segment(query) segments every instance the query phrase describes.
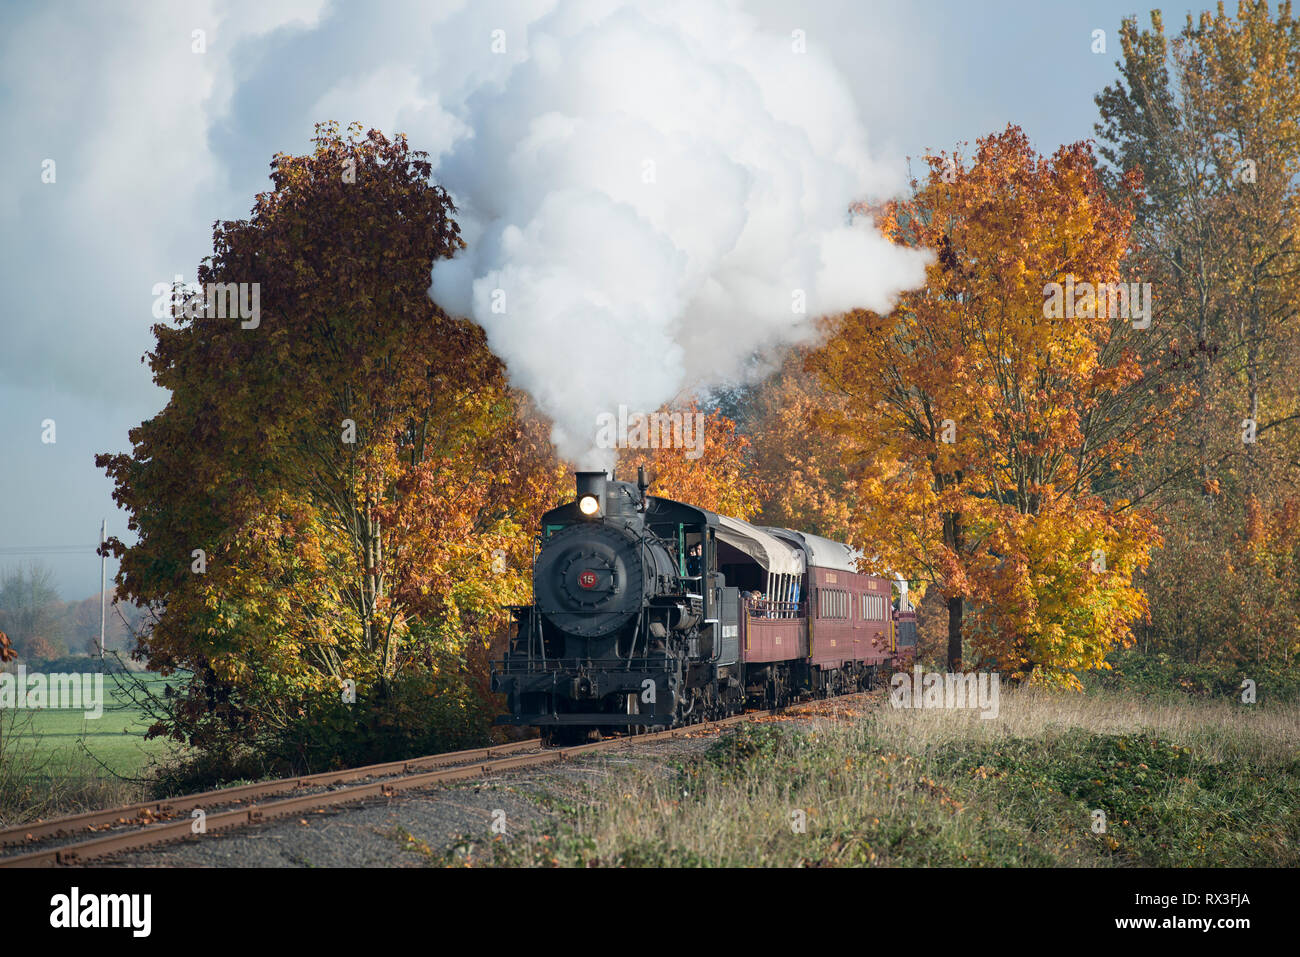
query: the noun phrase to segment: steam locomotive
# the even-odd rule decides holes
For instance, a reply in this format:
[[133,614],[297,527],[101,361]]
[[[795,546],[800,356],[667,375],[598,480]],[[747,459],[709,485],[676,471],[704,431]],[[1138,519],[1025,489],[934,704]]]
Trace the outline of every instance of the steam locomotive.
[[870,688],[887,670],[909,664],[916,651],[915,613],[907,609],[905,581],[896,608],[889,579],[857,572],[858,552],[846,545],[788,529],[763,527],[649,494],[643,469],[635,486],[598,472],[577,472],[575,500],[545,513],[533,565],[534,603],[512,608],[516,627],[504,659],[493,663],[492,690],[506,695],[509,713],[496,718],[498,724],[539,727],[550,744],[578,743],[604,731],[666,728],[720,718],[752,706],[774,707],[804,697],[824,697]]

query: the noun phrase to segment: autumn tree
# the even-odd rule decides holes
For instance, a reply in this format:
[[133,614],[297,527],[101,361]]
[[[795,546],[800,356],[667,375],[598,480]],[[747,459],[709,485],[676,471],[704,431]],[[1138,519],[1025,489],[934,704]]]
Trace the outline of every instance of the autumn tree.
[[39,636],[48,643],[50,639],[57,639],[61,630],[63,609],[54,581],[54,574],[48,565],[32,560],[26,564],[7,569],[0,579],[0,624],[8,631],[17,650],[30,655],[27,643]]
[[[136,651],[156,670],[194,675],[156,730],[214,748],[233,735],[242,742],[293,739],[308,748],[301,730],[314,709],[330,709],[350,687],[368,708],[348,712],[358,720],[414,681],[422,699],[470,707],[462,680],[466,653],[505,621],[500,607],[527,594],[527,528],[557,470],[528,423],[477,325],[442,314],[426,295],[431,266],[461,247],[452,204],[422,154],[373,130],[342,135],[333,124],[318,126],[313,153],[273,158],[271,191],[259,194],[249,219],[216,223],[212,255],[198,269],[199,289],[175,290],[172,321],[155,325],[156,346],[147,358],[157,383],[171,393],[164,411],[131,431],[132,453],[100,456],[139,543],[110,542],[121,561],[118,593],[155,614]],[[212,300],[211,289],[258,290],[259,315],[233,314]],[[298,755],[299,764],[333,757]]]
[[1192,657],[1255,657],[1300,650],[1297,593],[1284,571],[1298,559],[1286,529],[1277,525],[1296,509],[1300,462],[1300,317],[1300,25],[1288,4],[1247,1],[1232,16],[1224,10],[1188,17],[1181,31],[1170,39],[1159,12],[1152,12],[1150,30],[1139,30],[1135,18],[1123,22],[1120,78],[1099,95],[1101,154],[1110,162],[1112,181],[1133,169],[1143,173],[1147,200],[1138,206],[1134,237],[1145,271],[1161,293],[1166,324],[1183,358],[1180,376],[1197,397],[1187,424],[1146,456],[1139,484],[1164,513],[1170,535],[1151,572],[1157,639]]
[[1131,623],[1147,611],[1132,575],[1146,564],[1154,535],[1150,516],[1121,496],[1101,494],[1121,486],[1144,442],[1159,429],[1166,400],[1140,368],[1142,322],[1082,297],[1063,304],[1052,294],[1117,282],[1128,246],[1131,209],[1106,197],[1086,144],[1063,147],[1048,159],[1036,155],[1018,127],[981,140],[972,164],[946,154],[927,157],[928,179],[913,184],[913,196],[882,209],[880,226],[894,242],[935,251],[923,289],[904,294],[888,316],[859,310],[831,321],[829,341],[808,360],[837,402],[822,419],[838,440],[857,486],[851,538],[870,557],[872,569],[895,571],[931,584],[949,604],[948,667],[963,667],[963,626],[969,616],[973,652],[1013,677],[1073,683],[1076,670],[1100,666],[1107,650],[1130,637]]
[[799,349],[790,351],[776,373],[767,380],[752,400],[752,426],[748,434],[753,472],[759,483],[762,521],[765,525],[791,528],[843,541],[849,536],[856,489],[835,437],[817,426],[820,417],[846,400],[840,393],[825,390],[815,375],[806,368],[807,351]]
[[759,509],[758,487],[747,460],[748,439],[738,433],[735,421],[718,412],[704,413],[694,400],[681,410],[662,409],[662,413],[670,415],[678,413],[702,424],[701,431],[689,430],[691,442],[684,446],[675,442],[661,443],[658,448],[629,448],[622,450],[619,457],[618,474],[625,479],[635,476],[639,467],[645,466],[652,494],[680,501],[718,513],[743,519],[753,516]]
[[58,657],[60,652],[49,639],[41,635],[34,635],[25,643],[24,654],[28,660],[37,661],[48,661]]

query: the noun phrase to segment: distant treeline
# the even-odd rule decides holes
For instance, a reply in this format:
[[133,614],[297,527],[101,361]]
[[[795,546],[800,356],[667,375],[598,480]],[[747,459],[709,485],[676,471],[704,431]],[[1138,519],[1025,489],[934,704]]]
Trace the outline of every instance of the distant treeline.
[[[63,656],[98,655],[101,616],[100,597],[97,593],[79,601],[62,601],[54,584],[54,572],[43,563],[33,561],[0,570],[0,631],[5,632],[22,660],[52,660]],[[148,617],[146,612],[130,604],[114,602],[111,590],[105,617],[105,643],[107,651],[128,654],[135,646],[135,636]]]

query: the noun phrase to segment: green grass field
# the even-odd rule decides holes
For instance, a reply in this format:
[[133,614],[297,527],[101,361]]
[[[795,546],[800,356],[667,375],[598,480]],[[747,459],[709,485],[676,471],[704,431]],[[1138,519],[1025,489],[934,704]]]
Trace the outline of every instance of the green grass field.
[[153,675],[128,676],[107,673],[104,677],[104,710],[99,718],[88,718],[83,710],[35,709],[9,709],[0,711],[0,823],[136,800],[144,795],[143,775],[149,765],[171,753],[171,746],[163,740],[145,740],[147,720],[128,694],[132,681],[142,682],[157,691],[166,680]]
[[98,718],[87,718],[82,711],[45,709],[15,713],[13,723],[16,727],[16,745],[31,752],[50,775],[79,770],[88,762],[119,776],[137,777],[150,758],[165,753],[166,743],[159,741],[145,741],[144,735],[147,725],[142,714],[123,692],[122,683],[134,680],[141,681],[159,690],[166,680],[155,676],[127,676],[109,674],[104,676],[105,712]]

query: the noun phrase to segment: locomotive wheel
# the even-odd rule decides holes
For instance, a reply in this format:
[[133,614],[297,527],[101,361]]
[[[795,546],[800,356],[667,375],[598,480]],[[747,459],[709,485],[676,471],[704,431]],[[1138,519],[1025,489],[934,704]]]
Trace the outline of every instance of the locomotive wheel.
[[717,720],[725,716],[726,712],[726,705],[716,685],[712,685],[709,690],[709,711],[708,709],[709,720]]
[[772,677],[769,681],[769,689],[767,705],[768,709],[778,708],[782,706],[786,703],[786,689],[779,673],[774,673]]

